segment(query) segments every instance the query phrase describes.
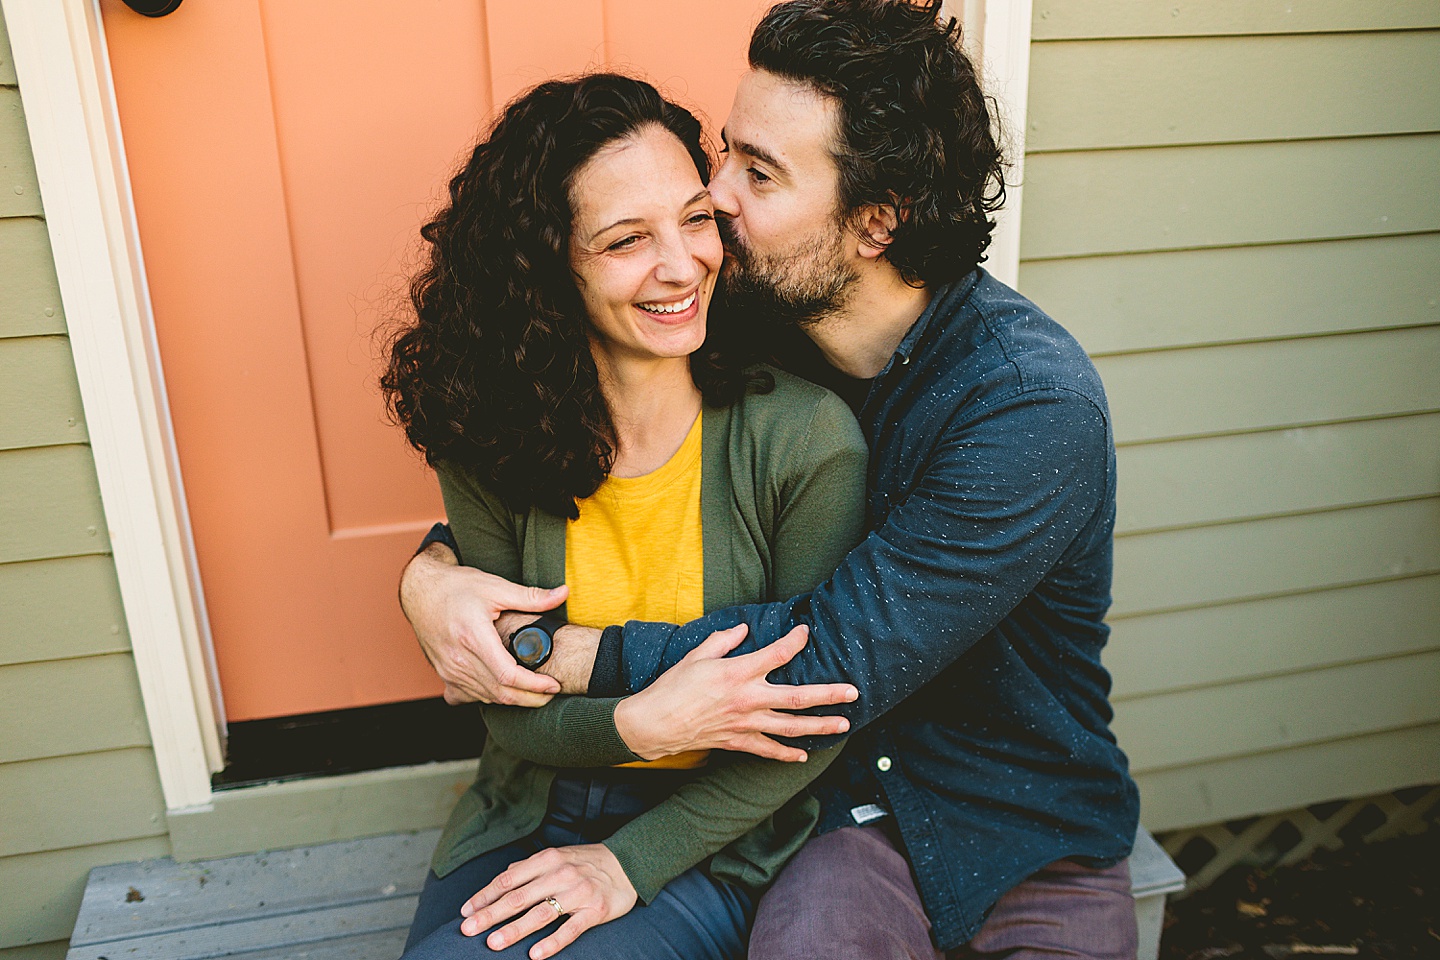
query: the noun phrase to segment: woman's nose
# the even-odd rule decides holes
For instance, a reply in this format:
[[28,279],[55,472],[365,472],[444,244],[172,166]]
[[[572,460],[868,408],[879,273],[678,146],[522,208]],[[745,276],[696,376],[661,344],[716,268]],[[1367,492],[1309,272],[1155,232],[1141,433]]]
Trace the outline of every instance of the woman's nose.
[[705,268],[685,237],[678,235],[663,240],[660,246],[660,254],[655,276],[662,282],[679,285],[693,284],[702,276]]

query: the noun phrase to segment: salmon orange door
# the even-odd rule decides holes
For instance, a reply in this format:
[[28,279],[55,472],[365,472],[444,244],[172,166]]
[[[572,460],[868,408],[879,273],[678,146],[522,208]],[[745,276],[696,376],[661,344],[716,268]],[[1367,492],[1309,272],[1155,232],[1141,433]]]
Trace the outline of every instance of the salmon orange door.
[[762,0],[189,0],[164,19],[142,19],[117,0],[101,1],[167,390],[228,719],[248,720],[435,696],[440,690],[395,605],[396,577],[423,530],[443,512],[433,478],[385,420],[376,382],[375,327],[398,308],[418,226],[442,193],[444,179],[497,105],[544,77],[609,64],[641,72],[676,97],[722,123]]

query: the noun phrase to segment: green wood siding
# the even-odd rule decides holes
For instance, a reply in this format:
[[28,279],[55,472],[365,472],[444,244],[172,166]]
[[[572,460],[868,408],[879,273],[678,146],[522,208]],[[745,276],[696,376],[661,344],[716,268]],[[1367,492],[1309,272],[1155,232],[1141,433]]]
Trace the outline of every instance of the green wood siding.
[[0,820],[0,959],[29,960],[63,956],[90,867],[169,854],[168,826],[129,642],[52,258],[9,48],[0,22],[0,499]]
[[0,218],[0,261],[6,265],[7,282],[0,284],[0,337],[37,336],[65,333],[65,328],[59,288],[44,222],[38,218]]
[[6,614],[0,621],[0,665],[91,656],[130,650],[130,646],[113,563],[108,555],[92,555],[34,562],[0,564],[0,607]]
[[1111,398],[1119,452],[1120,494],[1110,666],[1115,679],[1116,731],[1133,760],[1151,829],[1203,823],[1440,780],[1440,31],[1440,2],[1363,4],[1334,0],[1045,0],[1035,5],[1020,288],[1073,330],[1096,359]]
[[171,852],[164,836],[57,850],[0,859],[0,889],[6,890],[6,905],[0,911],[0,943],[15,945],[66,941],[72,932],[89,870],[96,866],[167,856]]
[[1352,0],[1125,0],[1039,0],[1034,5],[1033,39],[1044,40],[1221,35],[1236,35],[1397,30],[1440,27],[1440,3],[1435,0],[1385,0],[1381,3]]
[[68,337],[51,336],[8,339],[0,351],[0,407],[12,412],[0,425],[0,450],[86,442],[88,438]]
[[1022,265],[1021,282],[1028,293],[1061,317],[1093,356],[1170,348],[1440,324],[1440,233],[1388,237],[1177,251],[1027,262]]

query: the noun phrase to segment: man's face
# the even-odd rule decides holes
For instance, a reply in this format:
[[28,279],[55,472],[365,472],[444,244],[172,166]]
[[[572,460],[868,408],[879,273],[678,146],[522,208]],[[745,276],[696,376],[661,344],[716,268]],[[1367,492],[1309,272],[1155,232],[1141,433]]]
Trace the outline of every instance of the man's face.
[[839,171],[830,152],[838,134],[838,104],[813,89],[753,68],[742,77],[724,133],[727,150],[723,165],[710,184],[727,256],[723,280],[731,305],[763,312],[781,321],[810,324],[841,307],[856,278],[839,201]]

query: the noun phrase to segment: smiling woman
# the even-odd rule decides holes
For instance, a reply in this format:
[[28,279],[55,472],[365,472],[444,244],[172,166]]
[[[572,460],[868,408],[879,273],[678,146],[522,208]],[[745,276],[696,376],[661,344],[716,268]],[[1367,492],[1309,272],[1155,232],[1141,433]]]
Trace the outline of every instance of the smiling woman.
[[[396,417],[436,469],[462,563],[528,586],[567,587],[569,621],[599,627],[632,619],[682,622],[728,605],[785,597],[814,588],[857,540],[863,516],[865,443],[848,408],[831,393],[769,368],[748,365],[737,325],[710,314],[723,257],[698,121],[640,80],[599,74],[540,85],[511,104],[450,184],[450,204],[421,230],[431,249],[428,267],[412,282],[413,319],[396,335],[383,383]],[[482,706],[489,733],[476,781],[461,799],[439,844],[411,931],[407,960],[474,956],[479,933],[498,958],[549,957],[725,958],[742,956],[756,896],[814,828],[819,805],[801,791],[836,757],[837,745],[790,764],[741,754],[672,753],[627,744],[615,726],[616,700],[557,697],[541,708]],[[842,718],[806,718],[815,733],[843,732]],[[838,702],[848,691],[818,687],[813,704]]]

